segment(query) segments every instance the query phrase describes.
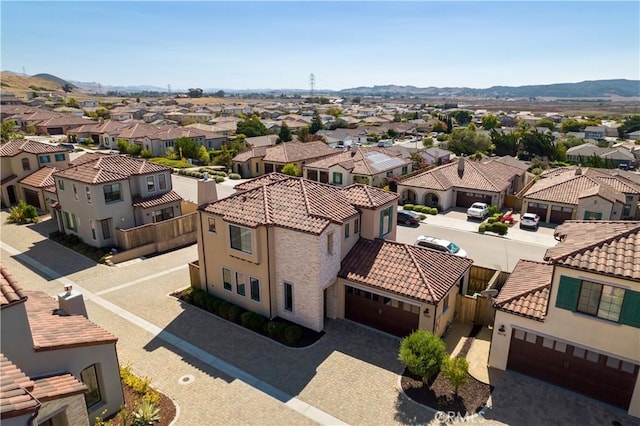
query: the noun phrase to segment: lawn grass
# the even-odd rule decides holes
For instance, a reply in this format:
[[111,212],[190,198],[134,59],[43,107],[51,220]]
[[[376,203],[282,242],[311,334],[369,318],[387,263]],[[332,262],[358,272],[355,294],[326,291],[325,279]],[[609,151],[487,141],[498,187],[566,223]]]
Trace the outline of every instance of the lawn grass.
[[172,160],[165,157],[155,157],[148,160],[151,162],[157,164],[174,168],[186,168],[195,167],[184,160]]

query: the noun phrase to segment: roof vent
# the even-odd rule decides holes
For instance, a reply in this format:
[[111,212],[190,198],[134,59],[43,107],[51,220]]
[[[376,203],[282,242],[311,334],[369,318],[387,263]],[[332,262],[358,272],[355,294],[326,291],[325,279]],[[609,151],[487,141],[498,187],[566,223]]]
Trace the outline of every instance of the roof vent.
[[582,175],[582,172],[581,165],[579,164],[575,171],[575,175],[578,176],[578,175]]
[[458,164],[457,167],[458,171],[458,175],[461,177],[463,175],[465,166],[465,159],[464,157],[460,157],[458,160]]

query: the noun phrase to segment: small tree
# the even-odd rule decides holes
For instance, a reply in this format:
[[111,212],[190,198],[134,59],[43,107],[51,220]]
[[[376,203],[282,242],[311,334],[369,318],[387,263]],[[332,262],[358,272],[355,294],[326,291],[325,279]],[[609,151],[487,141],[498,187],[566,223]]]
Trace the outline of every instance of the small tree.
[[280,129],[278,143],[284,142],[288,142],[292,140],[292,136],[291,131],[288,125],[284,122],[283,122]]
[[407,368],[410,372],[423,378],[425,383],[436,374],[441,366],[446,353],[445,345],[443,341],[431,333],[421,330],[417,330],[410,335],[404,338],[401,343],[398,358]]
[[448,357],[442,362],[441,372],[444,378],[448,380],[455,388],[455,395],[457,395],[459,387],[463,385],[467,382],[469,365],[467,360],[463,357],[455,357],[457,358]]
[[297,167],[292,163],[288,163],[282,168],[281,173],[291,176],[298,176],[299,171]]
[[26,203],[24,200],[20,200],[18,204],[12,208],[11,208],[9,216],[7,220],[11,223],[22,224],[29,222],[38,223],[38,215],[37,211],[35,207]]
[[309,129],[310,133],[313,134],[317,133],[320,130],[324,129],[324,126],[320,116],[317,110],[315,110],[314,113]]
[[140,155],[141,157],[146,159],[151,158],[153,157],[153,153],[149,150],[148,150],[144,149],[146,150],[141,150]]
[[198,154],[198,160],[202,162],[207,163],[210,161],[210,158],[208,150],[204,146],[200,146]]

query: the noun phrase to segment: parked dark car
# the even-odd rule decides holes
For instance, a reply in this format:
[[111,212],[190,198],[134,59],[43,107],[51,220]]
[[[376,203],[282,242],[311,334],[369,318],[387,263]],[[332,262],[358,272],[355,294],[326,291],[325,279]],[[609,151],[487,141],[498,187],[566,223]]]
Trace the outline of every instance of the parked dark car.
[[397,211],[397,223],[407,225],[418,225],[420,222],[420,216],[416,213],[412,211]]

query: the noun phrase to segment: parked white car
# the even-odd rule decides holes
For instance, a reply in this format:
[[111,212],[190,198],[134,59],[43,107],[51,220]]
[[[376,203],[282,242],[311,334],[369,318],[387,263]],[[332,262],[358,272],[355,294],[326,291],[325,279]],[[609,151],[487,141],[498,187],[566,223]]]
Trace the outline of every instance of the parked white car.
[[488,215],[488,204],[480,202],[475,202],[467,211],[467,217],[472,218],[484,220]]
[[416,239],[415,245],[455,255],[460,257],[467,258],[467,252],[452,242],[443,239],[439,239],[435,237],[421,235]]

